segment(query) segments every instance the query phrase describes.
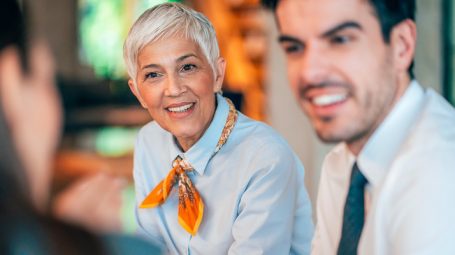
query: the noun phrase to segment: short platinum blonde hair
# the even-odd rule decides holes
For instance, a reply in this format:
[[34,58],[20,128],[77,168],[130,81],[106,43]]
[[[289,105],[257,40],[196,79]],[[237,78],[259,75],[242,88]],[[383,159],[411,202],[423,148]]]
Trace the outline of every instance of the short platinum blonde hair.
[[179,3],[165,3],[153,7],[145,11],[135,22],[131,28],[125,41],[123,49],[124,60],[127,68],[128,74],[136,86],[137,66],[137,62],[138,56],[143,48],[152,43],[173,37],[181,37],[189,39],[195,42],[201,49],[211,66],[214,73],[216,73],[215,65],[220,55],[219,48],[214,28],[206,16]]

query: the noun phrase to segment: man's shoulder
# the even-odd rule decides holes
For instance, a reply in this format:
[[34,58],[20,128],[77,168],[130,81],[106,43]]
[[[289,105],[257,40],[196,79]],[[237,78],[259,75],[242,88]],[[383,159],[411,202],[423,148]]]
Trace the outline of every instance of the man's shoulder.
[[404,169],[409,169],[415,173],[421,172],[421,175],[428,175],[428,181],[436,177],[443,177],[448,171],[455,172],[455,110],[448,102],[435,92],[431,90],[427,90],[425,94],[426,100],[419,117],[415,124],[410,131],[409,136],[401,147],[399,152],[395,160],[395,164]]
[[432,90],[425,90],[425,103],[415,124],[412,128],[409,137],[403,147],[411,153],[425,153],[434,154],[438,151],[449,149],[455,147],[455,108],[448,103],[444,98]]
[[445,99],[440,95],[431,89],[427,89],[425,92],[426,103],[421,115],[422,123],[431,127],[439,129],[444,128],[453,127],[453,124],[455,124],[455,108]]

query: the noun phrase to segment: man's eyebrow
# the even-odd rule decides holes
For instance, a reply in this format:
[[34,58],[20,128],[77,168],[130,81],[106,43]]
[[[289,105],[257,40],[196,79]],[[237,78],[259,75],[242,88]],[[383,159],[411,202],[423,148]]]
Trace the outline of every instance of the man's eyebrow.
[[[339,24],[323,33],[320,37],[324,38],[329,37],[339,32],[340,31],[347,29],[354,29],[363,30],[363,28],[358,22],[352,21],[347,21],[340,24]],[[278,42],[281,43],[285,43],[285,42],[302,44],[302,41],[295,37],[287,35],[280,35],[278,38]]]
[[287,42],[292,43],[302,44],[301,40],[298,39],[294,37],[286,35],[280,35],[278,38],[278,42],[281,43]]
[[322,33],[321,37],[324,38],[330,37],[339,32],[340,31],[347,29],[354,29],[363,30],[362,26],[357,22],[353,21],[346,21],[334,27],[323,33]]

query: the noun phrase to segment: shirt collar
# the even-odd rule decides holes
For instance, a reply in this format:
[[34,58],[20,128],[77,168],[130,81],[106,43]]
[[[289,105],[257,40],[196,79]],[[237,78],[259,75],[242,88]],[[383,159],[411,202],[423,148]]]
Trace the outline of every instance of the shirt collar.
[[227,118],[229,113],[229,106],[226,100],[221,95],[217,93],[216,95],[217,105],[213,119],[209,126],[205,132],[202,136],[188,151],[183,153],[178,147],[176,143],[175,138],[171,135],[171,144],[172,144],[170,152],[174,159],[178,155],[187,160],[191,164],[195,171],[202,175],[204,174],[206,166],[213,155],[217,144],[221,135],[223,129]]
[[381,183],[389,168],[393,160],[410,131],[417,118],[420,111],[423,105],[424,95],[424,89],[419,85],[417,81],[412,81],[405,93],[375,132],[373,134],[365,146],[360,153],[357,159],[357,163],[362,172],[366,177],[371,185],[375,186]]

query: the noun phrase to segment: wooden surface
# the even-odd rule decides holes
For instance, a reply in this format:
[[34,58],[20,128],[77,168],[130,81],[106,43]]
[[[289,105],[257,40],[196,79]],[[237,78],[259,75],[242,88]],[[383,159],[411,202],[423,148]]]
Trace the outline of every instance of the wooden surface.
[[128,179],[132,182],[133,159],[133,155],[131,154],[119,157],[110,157],[102,156],[93,152],[80,151],[76,150],[62,150],[57,153],[55,160],[53,187],[53,193],[63,189],[76,180],[84,176],[102,172],[113,175],[126,177]]

